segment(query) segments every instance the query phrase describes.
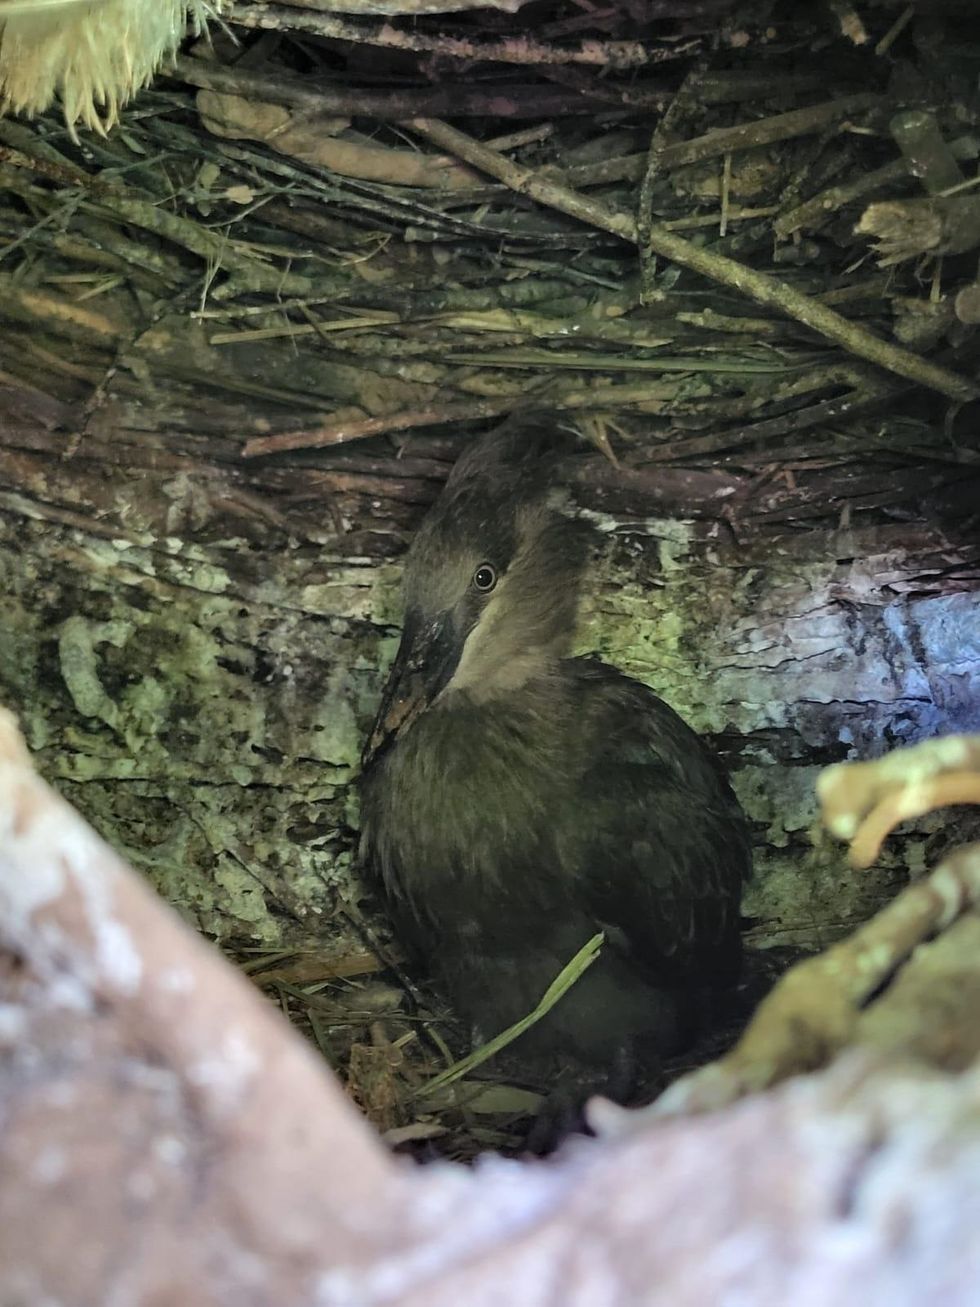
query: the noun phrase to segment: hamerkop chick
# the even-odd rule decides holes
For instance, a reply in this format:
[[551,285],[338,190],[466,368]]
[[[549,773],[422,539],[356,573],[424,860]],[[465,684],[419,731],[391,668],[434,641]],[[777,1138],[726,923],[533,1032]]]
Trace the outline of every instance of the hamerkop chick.
[[400,939],[427,967],[477,1041],[488,1038],[530,1013],[571,956],[599,930],[606,934],[600,957],[547,1015],[513,1046],[524,1059],[550,1061],[601,1077],[625,1065],[641,1069],[685,1043],[707,995],[734,988],[740,963],[740,893],[751,864],[746,820],[714,756],[679,716],[648,687],[591,657],[570,657],[588,548],[588,528],[565,512],[552,485],[555,440],[548,431],[509,426],[478,440],[459,458],[440,498],[414,537],[404,569],[404,631],[362,763],[362,858],[382,883]]

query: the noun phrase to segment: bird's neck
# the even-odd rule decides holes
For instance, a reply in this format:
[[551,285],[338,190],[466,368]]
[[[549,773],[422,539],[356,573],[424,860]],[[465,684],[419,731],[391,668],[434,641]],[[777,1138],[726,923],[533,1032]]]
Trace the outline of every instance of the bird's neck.
[[475,765],[502,785],[504,774],[512,776],[514,784],[520,785],[529,772],[554,770],[568,746],[567,728],[573,717],[569,710],[569,682],[558,662],[507,690],[483,687],[475,694],[473,689],[443,693],[412,727],[408,739],[417,732],[413,746],[424,751],[435,743],[438,756],[453,775],[466,775]]
[[465,695],[469,702],[479,705],[512,700],[520,691],[531,688],[541,690],[557,678],[561,660],[558,653],[550,649],[530,648],[501,659],[463,661],[439,698],[439,703],[452,708],[453,696]]

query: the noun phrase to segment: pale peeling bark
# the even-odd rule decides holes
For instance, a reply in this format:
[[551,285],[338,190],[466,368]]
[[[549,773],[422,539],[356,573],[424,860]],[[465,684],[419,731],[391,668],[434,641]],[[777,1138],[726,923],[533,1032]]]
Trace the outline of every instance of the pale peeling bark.
[[621,1307],[747,1303],[971,1304],[975,1299],[980,1253],[973,1226],[980,1194],[980,1082],[975,1068],[953,1076],[899,1059],[860,1057],[709,1117],[652,1122],[644,1113],[620,1114],[614,1136],[582,1142],[549,1164],[494,1160],[468,1171],[449,1164],[408,1170],[386,1156],[315,1056],[258,995],[170,913],[37,777],[6,713],[0,723],[0,1295],[8,1303],[179,1303],[186,1307],[269,1303],[325,1307],[514,1303],[516,1307]]

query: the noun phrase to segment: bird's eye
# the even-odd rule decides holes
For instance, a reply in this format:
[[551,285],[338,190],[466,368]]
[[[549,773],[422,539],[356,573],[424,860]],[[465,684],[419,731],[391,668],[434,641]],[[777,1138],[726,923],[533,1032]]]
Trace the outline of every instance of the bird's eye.
[[477,568],[473,576],[473,585],[479,591],[485,593],[492,591],[497,582],[497,572],[489,563],[484,563]]

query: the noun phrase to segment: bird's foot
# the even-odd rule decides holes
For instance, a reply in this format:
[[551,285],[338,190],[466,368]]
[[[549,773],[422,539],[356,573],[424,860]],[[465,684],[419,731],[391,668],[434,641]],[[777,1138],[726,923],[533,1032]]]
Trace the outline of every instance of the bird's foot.
[[546,1156],[554,1152],[572,1136],[594,1136],[586,1111],[588,1100],[599,1094],[619,1105],[629,1101],[637,1086],[637,1068],[634,1050],[625,1044],[619,1051],[604,1075],[570,1080],[554,1089],[547,1095],[528,1134],[525,1147],[534,1156]]
[[525,1143],[526,1151],[533,1156],[542,1157],[552,1154],[572,1136],[591,1136],[593,1132],[587,1122],[585,1108],[587,1096],[580,1091],[563,1087],[548,1094],[532,1124]]

